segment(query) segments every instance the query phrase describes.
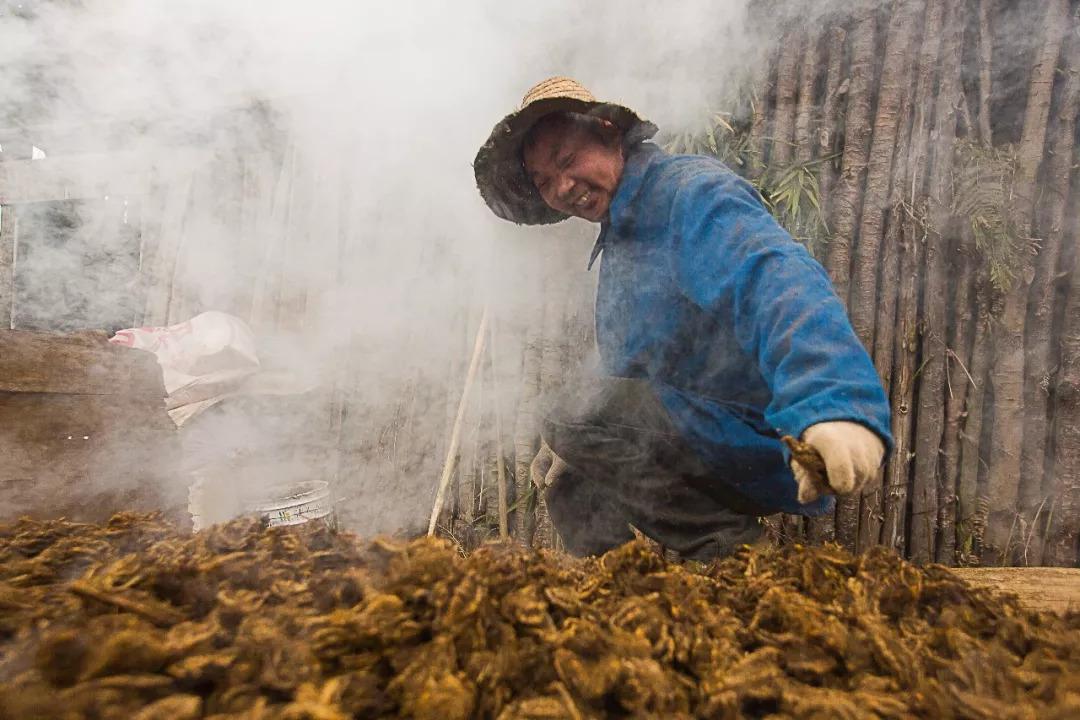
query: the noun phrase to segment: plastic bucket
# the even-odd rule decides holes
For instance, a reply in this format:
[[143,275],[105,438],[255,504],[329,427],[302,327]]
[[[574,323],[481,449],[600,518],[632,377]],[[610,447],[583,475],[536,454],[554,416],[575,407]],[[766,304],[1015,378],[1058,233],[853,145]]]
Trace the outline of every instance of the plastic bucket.
[[326,519],[333,510],[328,481],[306,481],[295,485],[273,487],[260,492],[260,498],[252,500],[249,506],[253,512],[260,514],[267,519],[269,526],[284,526],[301,524],[315,520]]

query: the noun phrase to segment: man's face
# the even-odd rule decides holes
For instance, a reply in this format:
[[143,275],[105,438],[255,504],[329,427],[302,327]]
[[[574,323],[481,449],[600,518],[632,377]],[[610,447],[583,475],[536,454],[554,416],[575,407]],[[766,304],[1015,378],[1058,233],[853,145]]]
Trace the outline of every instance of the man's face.
[[610,204],[622,174],[624,161],[617,133],[612,127],[613,141],[608,144],[587,128],[564,122],[541,123],[534,131],[523,153],[525,170],[546,203],[557,211],[598,223],[607,217]]

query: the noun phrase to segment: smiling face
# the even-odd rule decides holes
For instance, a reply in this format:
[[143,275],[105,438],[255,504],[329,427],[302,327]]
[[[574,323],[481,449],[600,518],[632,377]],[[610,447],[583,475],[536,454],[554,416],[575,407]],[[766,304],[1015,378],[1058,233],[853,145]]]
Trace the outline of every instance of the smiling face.
[[605,219],[623,171],[624,161],[619,130],[609,121],[583,116],[577,118],[562,114],[553,114],[541,119],[530,132],[523,150],[523,160],[526,171],[545,202],[557,211],[598,223]]

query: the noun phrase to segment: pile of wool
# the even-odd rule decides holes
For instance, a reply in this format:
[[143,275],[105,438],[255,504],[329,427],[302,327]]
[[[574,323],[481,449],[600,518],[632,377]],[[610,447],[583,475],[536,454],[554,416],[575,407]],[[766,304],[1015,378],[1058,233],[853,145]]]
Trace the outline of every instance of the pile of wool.
[[404,717],[424,719],[661,717],[668,718],[809,717],[1080,718],[1080,618],[1027,612],[1012,600],[969,586],[943,567],[918,568],[881,549],[855,558],[837,548],[749,548],[708,567],[668,563],[641,540],[590,560],[525,550],[508,543],[485,546],[465,556],[445,540],[364,540],[322,527],[265,528],[254,519],[239,520],[189,536],[154,515],[119,514],[105,525],[25,520],[0,528],[0,718],[319,720]]

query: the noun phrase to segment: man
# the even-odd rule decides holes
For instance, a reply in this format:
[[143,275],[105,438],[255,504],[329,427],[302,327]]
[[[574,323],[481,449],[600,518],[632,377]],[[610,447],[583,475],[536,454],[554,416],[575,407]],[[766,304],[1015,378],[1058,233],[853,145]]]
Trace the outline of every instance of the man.
[[[519,224],[544,224],[576,216],[602,225],[589,266],[603,253],[596,302],[597,341],[604,375],[578,381],[543,416],[541,449],[533,463],[534,480],[544,489],[551,518],[570,552],[597,554],[632,538],[631,526],[684,555],[706,561],[760,536],[758,516],[779,512],[819,515],[832,510],[832,495],[856,492],[875,475],[890,444],[889,407],[878,378],[821,266],[774,221],[751,186],[713,158],[669,155],[648,141],[658,129],[628,108],[599,101],[569,78],[551,78],[530,89],[519,111],[499,122],[473,165],[481,195],[496,215]],[[799,437],[822,455],[829,487],[819,486],[779,439],[784,435]]]

